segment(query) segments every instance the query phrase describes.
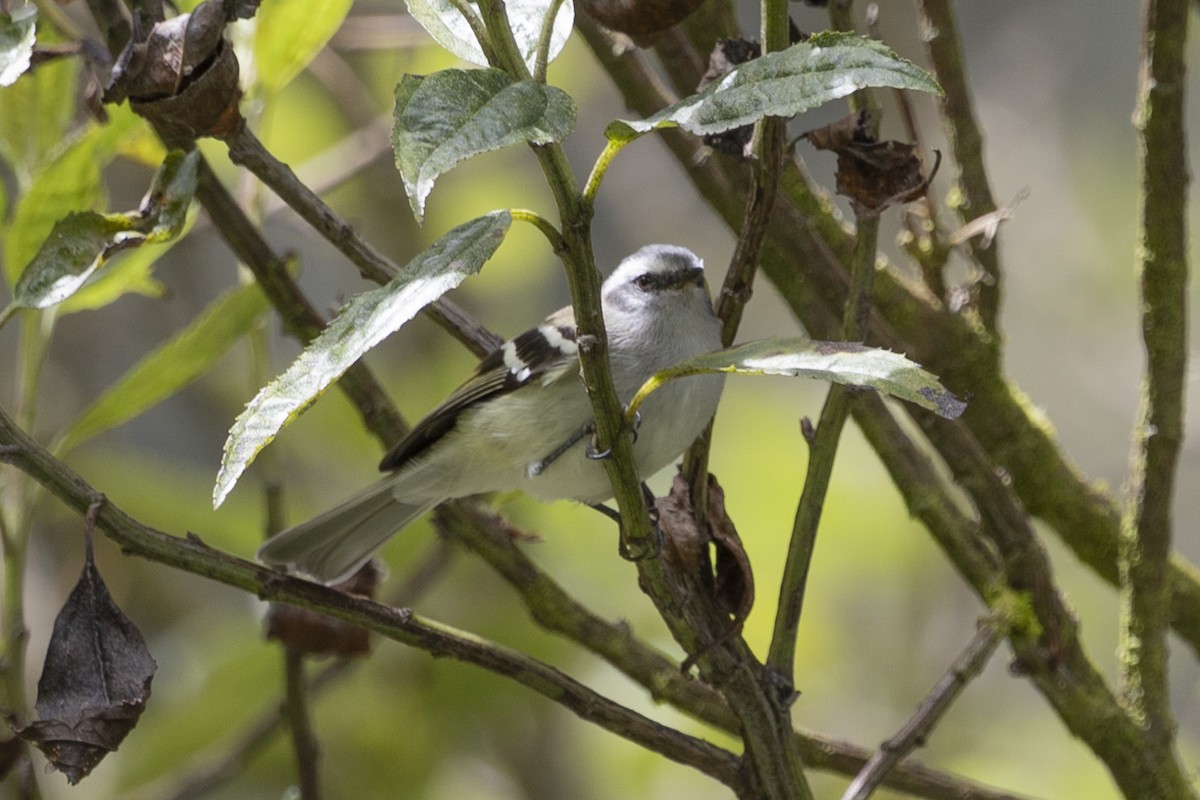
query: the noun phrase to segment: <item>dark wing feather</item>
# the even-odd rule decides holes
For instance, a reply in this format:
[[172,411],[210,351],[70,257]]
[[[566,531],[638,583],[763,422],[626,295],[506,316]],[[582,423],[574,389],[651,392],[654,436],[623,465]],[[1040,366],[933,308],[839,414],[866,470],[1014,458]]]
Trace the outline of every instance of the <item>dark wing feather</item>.
[[[401,469],[453,429],[460,414],[477,403],[514,391],[539,380],[577,358],[574,347],[576,332],[570,307],[550,316],[541,326],[522,333],[485,357],[470,378],[461,385],[443,402],[418,423],[411,432],[385,455],[379,467],[383,472]],[[571,352],[564,352],[564,345]]]

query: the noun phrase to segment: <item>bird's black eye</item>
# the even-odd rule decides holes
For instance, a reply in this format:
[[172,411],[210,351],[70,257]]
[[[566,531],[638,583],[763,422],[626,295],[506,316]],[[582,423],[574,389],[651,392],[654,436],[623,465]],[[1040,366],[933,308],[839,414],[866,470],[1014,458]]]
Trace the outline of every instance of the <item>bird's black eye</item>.
[[642,292],[648,292],[654,287],[654,280],[650,274],[643,274],[638,276],[634,279],[634,283]]

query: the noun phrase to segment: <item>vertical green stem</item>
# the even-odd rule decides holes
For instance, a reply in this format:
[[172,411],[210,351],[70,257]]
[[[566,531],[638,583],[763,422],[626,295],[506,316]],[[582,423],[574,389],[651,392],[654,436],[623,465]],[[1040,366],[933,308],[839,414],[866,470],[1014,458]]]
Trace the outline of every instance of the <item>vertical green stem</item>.
[[[815,541],[842,430],[850,410],[849,389],[834,384],[830,389],[815,432],[810,439],[810,450],[804,486],[794,519],[791,539],[780,589],[778,608],[767,663],[781,677],[789,681],[794,679],[795,648],[809,569],[815,546]],[[842,338],[848,341],[861,341],[865,334],[872,301],[879,226],[879,217],[856,208],[856,239],[850,278],[850,288],[843,311]],[[838,30],[853,30],[850,0],[836,0],[828,6],[832,26]],[[849,98],[850,109],[871,111],[869,124],[873,131],[878,130],[877,107],[873,96],[869,91],[856,93]]]
[[[765,116],[756,123],[752,143],[752,177],[738,238],[723,285],[716,300],[716,313],[722,324],[722,345],[729,348],[736,337],[745,308],[751,296],[761,254],[778,191],[784,156],[785,119]],[[708,467],[714,420],[685,453],[683,459],[683,472],[688,482],[698,527],[704,531],[707,505]],[[779,52],[789,46],[790,26],[787,3],[780,0],[761,0],[761,35],[764,53]]]
[[1140,422],[1134,435],[1129,502],[1123,521],[1119,557],[1122,610],[1122,696],[1131,715],[1163,747],[1172,747],[1175,727],[1168,700],[1166,633],[1170,609],[1168,570],[1172,544],[1172,505],[1179,452],[1182,444],[1187,364],[1187,298],[1188,266],[1187,231],[1187,154],[1184,109],[1186,90],[1186,45],[1190,3],[1185,0],[1145,0],[1143,7],[1143,43],[1137,118],[1142,179],[1142,226],[1138,267],[1141,284],[1142,329],[1147,358]]
[[[563,148],[554,143],[533,148],[559,210],[564,248],[562,254],[576,321],[583,380],[595,414],[597,443],[600,449],[611,451],[611,457],[603,460],[622,519],[622,545],[624,551],[634,557],[653,552],[656,542],[633,465],[631,436],[623,421],[623,416],[608,362],[607,339],[600,298],[600,282],[591,242],[592,205],[581,194]],[[482,0],[480,10],[496,55],[496,66],[519,78],[530,78],[529,70],[520,56],[501,0]]]
[[[796,643],[810,563],[814,551],[817,532],[842,430],[850,408],[849,390],[839,384],[830,388],[812,439],[804,486],[794,519],[791,541],[781,584],[777,613],[767,663],[777,674],[789,681],[793,680]],[[844,313],[843,335],[846,340],[859,340],[864,330],[873,284],[879,223],[878,216],[860,217],[851,278],[851,288]]]
[[[0,667],[3,673],[0,679],[0,702],[8,718],[19,724],[26,724],[29,720],[25,691],[28,632],[25,622],[24,595],[32,507],[40,487],[26,475],[11,467],[6,467],[3,485],[2,531],[4,584],[0,639],[3,652]],[[55,312],[27,311],[22,314],[14,399],[14,417],[23,430],[34,430],[37,388]],[[40,795],[36,781],[30,778],[24,798],[36,800]]]

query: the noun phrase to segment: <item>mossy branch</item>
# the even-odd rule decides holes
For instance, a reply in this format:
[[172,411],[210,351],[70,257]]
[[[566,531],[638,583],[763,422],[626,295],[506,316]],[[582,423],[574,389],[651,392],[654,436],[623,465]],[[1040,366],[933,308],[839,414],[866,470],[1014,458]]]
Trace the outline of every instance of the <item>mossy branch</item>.
[[[181,539],[141,524],[111,502],[105,502],[99,513],[96,526],[126,552],[253,593],[263,600],[282,602],[314,610],[431,654],[470,663],[513,680],[570,709],[580,717],[672,759],[694,767],[732,787],[741,785],[738,757],[701,740],[660,725],[591,690],[560,671],[523,654],[419,616],[406,609],[399,609],[286,575],[210,548],[193,534]],[[25,434],[0,409],[0,457],[23,471],[78,512],[83,512],[101,495],[80,477]]]
[[[951,388],[970,388],[973,404],[960,423],[929,425],[953,434],[934,436],[933,444],[960,477],[974,476],[973,502],[982,505],[984,532],[996,547],[1007,587],[984,600],[1007,605],[1024,595],[1034,613],[1032,626],[1011,635],[1021,663],[1032,657],[1030,676],[1073,732],[1085,739],[1131,796],[1175,796],[1185,784],[1178,762],[1163,748],[1144,749],[1140,731],[1078,645],[1074,621],[1059,597],[1027,512],[1044,517],[1100,573],[1115,580],[1119,514],[1112,499],[1086,483],[1062,453],[1044,421],[1027,406],[1002,373],[995,336],[973,318],[949,312],[925,290],[887,269],[878,273],[869,335],[876,344],[904,351],[943,378]],[[799,174],[794,180],[783,176],[789,202],[781,204],[769,233],[762,266],[813,336],[832,336],[849,290],[846,266],[850,261],[847,234]],[[745,184],[719,159],[697,160],[695,142],[669,132],[663,137],[710,203],[736,230],[740,224]],[[1170,577],[1175,599],[1174,621],[1194,645],[1200,644],[1195,573],[1177,564]],[[686,82],[686,71],[697,62],[696,53],[684,51],[677,36],[658,50],[675,82]],[[641,88],[619,83],[632,107],[653,101]],[[1051,635],[1059,660],[1046,661],[1038,642]],[[618,73],[629,73],[615,58],[596,49],[598,57]],[[984,561],[972,557],[973,570],[981,577]],[[999,468],[1012,478],[1011,487],[996,477]],[[697,40],[720,34],[707,29],[696,33]],[[1064,671],[1076,680],[1062,681]]]
[[1169,705],[1167,666],[1167,621],[1171,600],[1169,568],[1173,534],[1172,510],[1178,459],[1183,444],[1188,351],[1188,172],[1179,168],[1187,159],[1185,111],[1187,34],[1190,10],[1187,0],[1149,0],[1143,4],[1143,36],[1137,123],[1140,139],[1140,161],[1142,182],[1139,263],[1143,337],[1147,358],[1140,419],[1135,432],[1128,503],[1123,522],[1120,553],[1122,608],[1122,693],[1128,709],[1162,747],[1173,748],[1175,723]]

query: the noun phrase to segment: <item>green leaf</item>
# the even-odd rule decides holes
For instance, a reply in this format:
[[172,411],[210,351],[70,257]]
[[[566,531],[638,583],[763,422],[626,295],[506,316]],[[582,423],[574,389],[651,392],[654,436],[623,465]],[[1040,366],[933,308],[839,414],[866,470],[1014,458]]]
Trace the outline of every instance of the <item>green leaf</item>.
[[99,152],[99,137],[88,134],[65,152],[37,177],[27,191],[21,195],[16,204],[12,221],[3,238],[5,273],[10,285],[14,284],[38,251],[58,221],[73,210],[101,205],[102,189],[100,169],[104,160]]
[[900,354],[849,342],[816,341],[804,338],[783,338],[756,341],[690,359],[656,373],[640,389],[629,405],[626,416],[631,421],[646,397],[669,380],[692,375],[723,372],[728,373],[805,377],[858,387],[870,388],[920,406],[947,418],[957,418],[967,406],[943,387],[934,376]]
[[[11,224],[3,230],[2,241],[6,276],[10,285],[14,284],[50,234],[56,223],[71,212],[104,205],[101,171],[110,161],[125,136],[144,124],[127,106],[112,109],[108,125],[91,125],[77,139],[34,175],[15,207]],[[39,68],[35,73],[16,85],[0,91],[0,98],[19,88],[29,80],[41,74],[50,64]],[[0,129],[5,125],[4,104],[0,101]]]
[[742,64],[698,93],[682,100],[642,121],[617,120],[609,126],[606,135],[614,141],[627,140],[652,130],[677,125],[696,135],[713,134],[753,123],[765,116],[791,117],[864,88],[885,87],[925,91],[941,94],[941,89],[930,74],[900,57],[880,42],[847,33],[823,33],[781,51]]
[[[519,50],[523,59],[530,70],[534,69],[538,47],[548,11],[551,4],[546,0],[509,0],[506,4],[508,18]],[[573,28],[574,10],[572,0],[564,0],[554,19],[547,61],[553,61],[562,50]]]
[[35,39],[36,7],[31,5],[17,8],[12,14],[0,13],[0,87],[10,86],[29,68]]
[[254,53],[258,82],[269,91],[275,91],[284,87],[304,69],[339,29],[350,9],[353,0],[325,0],[316,3],[296,2],[292,0],[263,0],[255,15]]
[[195,189],[199,151],[186,154],[176,151],[169,155],[138,211],[121,214],[101,214],[90,211],[72,213],[55,223],[51,232],[17,282],[14,291],[14,304],[26,308],[45,308],[61,302],[76,292],[93,273],[118,251],[143,244],[164,242],[175,238],[185,226],[187,209]]
[[173,151],[167,155],[137,213],[143,222],[139,229],[144,232],[146,243],[160,243],[175,239],[183,230],[187,222],[187,214],[197,187],[197,171],[200,159],[199,149],[187,152]]
[[138,294],[153,298],[163,298],[166,294],[166,287],[153,277],[153,270],[158,261],[187,233],[197,216],[193,208],[189,212],[184,229],[179,238],[156,244],[146,244],[133,250],[123,252],[102,270],[94,274],[92,278],[58,307],[58,314],[63,315],[103,308],[128,294]]
[[229,292],[216,300],[189,325],[146,356],[85,410],[60,437],[55,449],[61,453],[102,432],[121,425],[174,394],[208,370],[236,342],[251,329],[268,307],[268,302],[257,285],[249,285]]
[[359,358],[429,304],[479,270],[497,249],[512,221],[508,211],[496,211],[456,227],[412,261],[389,284],[356,296],[285,372],[260,391],[234,423],[228,437],[213,494],[214,507],[219,507],[249,464],[286,424],[295,418]]
[[[25,189],[30,184],[33,175],[46,164],[52,154],[60,150],[74,115],[76,94],[75,90],[79,59],[57,59],[41,65],[11,85],[0,89],[0,154],[16,172],[18,185]],[[38,37],[44,43],[47,37],[43,34]]]
[[38,309],[55,305],[73,294],[112,253],[132,242],[136,236],[133,217],[122,214],[101,214],[90,211],[73,213],[56,223],[51,233],[18,281],[14,290],[14,303],[20,307]]
[[[470,25],[450,0],[406,0],[411,15],[430,35],[440,45],[462,60],[480,66],[488,66],[488,61]],[[514,37],[523,59],[532,72],[547,10],[551,4],[546,0],[508,0],[505,5]],[[560,53],[572,29],[574,17],[573,2],[566,0],[560,7],[554,22],[548,59],[552,60]],[[464,3],[467,8],[477,13],[470,3]]]
[[518,143],[530,142],[539,144],[562,141],[572,130],[575,120],[575,107],[571,98],[561,90],[531,81],[515,81],[500,70],[445,70],[426,77],[405,75],[396,87],[393,138],[396,165],[402,175],[413,210],[418,220],[422,218],[426,199],[436,179],[462,161],[476,155]]

